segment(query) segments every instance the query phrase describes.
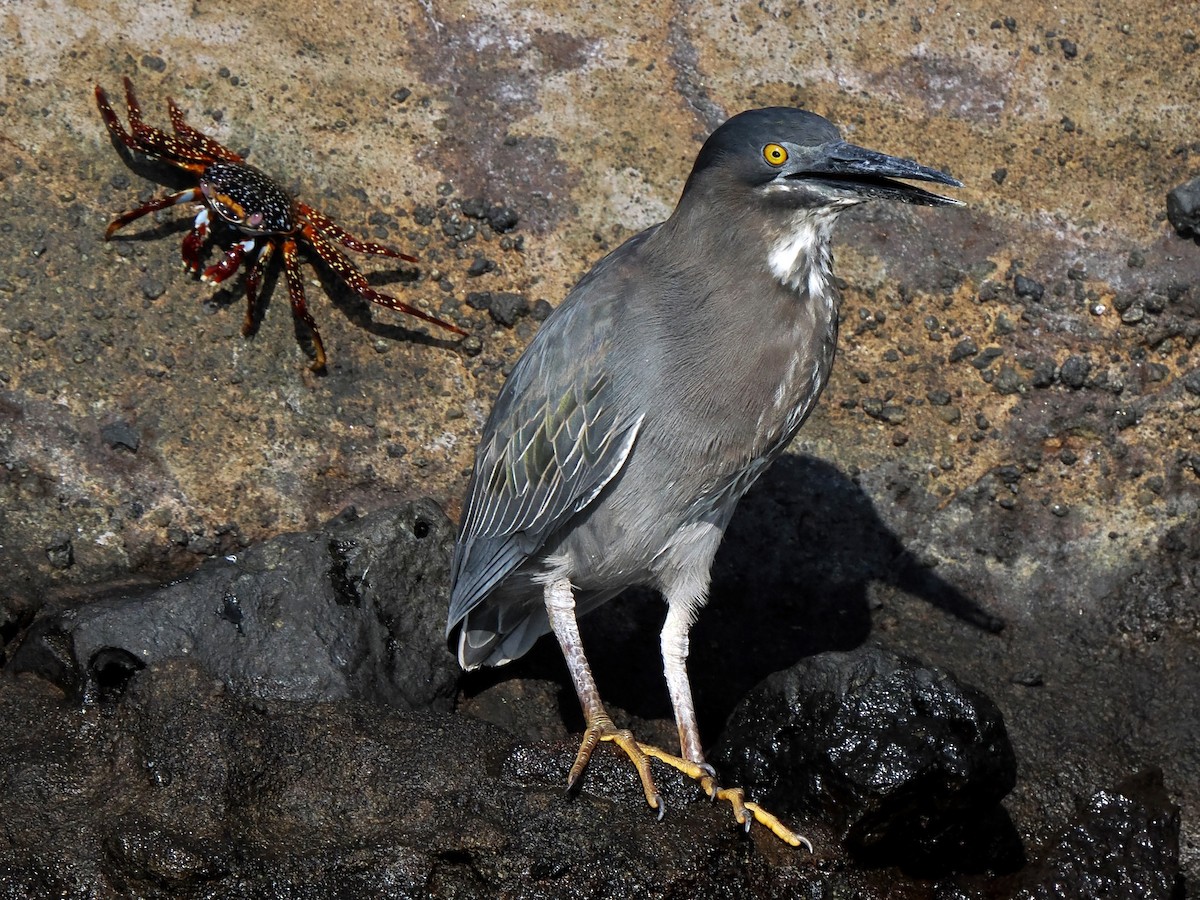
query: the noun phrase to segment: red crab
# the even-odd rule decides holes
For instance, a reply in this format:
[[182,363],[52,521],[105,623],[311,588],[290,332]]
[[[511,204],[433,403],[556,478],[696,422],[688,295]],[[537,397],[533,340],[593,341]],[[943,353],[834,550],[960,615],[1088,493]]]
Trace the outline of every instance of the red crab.
[[[354,251],[416,262],[415,258],[392,248],[356,238],[320,212],[293,197],[273,179],[228,148],[189,126],[174,101],[167,99],[174,135],[145,124],[129,78],[124,79],[130,132],[124,130],[101,86],[94,87],[98,108],[112,136],[130,149],[196,175],[199,186],[157,198],[117,217],[105,230],[106,241],[121,227],[149,213],[181,203],[200,203],[191,231],[181,243],[185,267],[208,283],[219,284],[234,274],[245,261],[248,265],[244,281],[248,302],[243,335],[254,331],[258,289],[267,265],[277,249],[281,250],[293,315],[311,331],[315,353],[312,371],[323,372],[327,358],[317,326],[307,308],[296,249],[302,243],[362,298],[437,325],[459,335],[467,334],[461,328],[371,288],[358,267],[333,244],[337,243]],[[220,222],[239,237],[218,262],[202,270],[201,253],[210,236],[210,227]]]

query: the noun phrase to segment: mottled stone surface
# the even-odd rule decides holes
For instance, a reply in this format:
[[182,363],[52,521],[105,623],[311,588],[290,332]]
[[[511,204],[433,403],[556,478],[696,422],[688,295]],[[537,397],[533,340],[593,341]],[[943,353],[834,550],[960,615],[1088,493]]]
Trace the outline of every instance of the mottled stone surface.
[[81,607],[41,611],[8,664],[9,671],[38,673],[85,703],[122,691],[137,670],[175,657],[188,657],[236,693],[262,698],[313,702],[354,699],[407,709],[451,711],[456,691],[458,664],[442,647],[453,528],[437,505],[425,499],[356,519],[351,509],[317,532],[282,535],[238,553],[207,561],[192,575],[157,589],[116,590]]
[[[695,630],[693,665],[706,737],[760,678],[820,649],[849,649],[868,639],[946,669],[986,692],[1003,711],[1022,769],[1007,808],[1029,845],[1051,838],[1081,800],[1148,766],[1162,766],[1166,793],[1184,808],[1180,855],[1192,881],[1200,877],[1194,818],[1200,803],[1200,636],[1200,417],[1200,250],[1166,221],[1166,192],[1197,176],[1200,84],[1195,11],[1183,4],[1120,9],[1081,2],[1005,5],[714,3],[669,6],[451,3],[18,3],[0,9],[0,640],[7,646],[46,601],[68,607],[98,581],[176,579],[211,557],[326,521],[349,503],[366,512],[429,495],[456,518],[475,439],[495,389],[545,311],[605,251],[670,211],[702,137],[727,114],[755,105],[799,103],[840,123],[850,140],[947,170],[965,181],[963,210],[869,207],[845,215],[837,233],[838,273],[845,283],[841,353],[827,394],[794,447],[742,505],[715,573],[714,600]],[[351,230],[419,254],[419,273],[359,257],[373,285],[459,322],[473,337],[463,348],[413,320],[362,304],[306,267],[309,299],[331,357],[328,377],[314,377],[277,281],[256,337],[242,338],[240,289],[216,293],[178,270],[185,214],[161,214],[101,240],[112,215],[187,182],[155,165],[127,164],[112,146],[92,102],[93,83],[117,91],[123,74],[134,78],[149,122],[166,126],[169,95],[198,127],[238,150]],[[620,715],[669,740],[665,695],[623,685],[656,685],[658,608],[631,598],[614,604],[604,633],[629,641],[594,655]],[[544,649],[521,668],[468,680],[462,706],[518,732],[562,730],[561,667]],[[486,309],[468,304],[469,293],[492,293]],[[194,846],[195,866],[222,865]],[[999,636],[984,632],[988,616],[1006,623]]]

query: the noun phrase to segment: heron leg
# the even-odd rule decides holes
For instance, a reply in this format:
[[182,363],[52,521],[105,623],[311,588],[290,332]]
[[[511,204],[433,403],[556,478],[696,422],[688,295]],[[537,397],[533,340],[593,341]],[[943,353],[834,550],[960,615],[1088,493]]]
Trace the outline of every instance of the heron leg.
[[668,597],[668,611],[661,634],[661,645],[665,677],[672,702],[680,738],[681,756],[676,756],[646,745],[641,746],[642,752],[671,766],[696,781],[710,798],[730,803],[736,821],[749,830],[752,821],[757,821],[791,846],[805,846],[811,854],[813,848],[811,842],[805,837],[789,829],[775,816],[751,801],[747,801],[741,788],[723,788],[717,783],[715,770],[707,763],[702,749],[686,665],[689,648],[689,631],[699,602],[690,595],[682,599]]
[[568,777],[568,792],[576,789],[593,752],[601,741],[613,742],[624,751],[637,769],[648,804],[662,816],[665,808],[652,776],[647,755],[630,731],[616,728],[603,705],[583,649],[575,613],[575,601],[569,579],[561,578],[547,583],[543,592],[550,625],[560,645],[585,716],[586,727],[582,743]]
[[811,852],[813,847],[808,839],[791,831],[776,817],[753,802],[746,801],[741,788],[722,788],[717,784],[714,770],[704,759],[686,667],[688,635],[697,602],[671,604],[662,633],[664,668],[679,730],[682,756],[636,740],[630,731],[616,728],[604,707],[584,653],[576,619],[574,594],[568,579],[562,578],[546,583],[544,595],[550,626],[560,645],[585,716],[586,728],[580,748],[568,776],[568,792],[576,789],[593,752],[601,742],[610,741],[623,750],[637,769],[648,804],[663,818],[665,807],[650,770],[649,758],[657,759],[696,781],[711,798],[731,803],[737,821],[748,829],[755,820],[791,846],[804,846]]

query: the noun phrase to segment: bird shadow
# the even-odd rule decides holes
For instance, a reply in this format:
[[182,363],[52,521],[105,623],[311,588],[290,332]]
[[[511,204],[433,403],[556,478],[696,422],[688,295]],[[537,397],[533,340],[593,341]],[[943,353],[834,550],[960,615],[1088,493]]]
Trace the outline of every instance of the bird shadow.
[[[737,703],[766,676],[819,652],[853,649],[866,641],[871,631],[872,583],[882,582],[988,633],[1000,632],[1004,624],[957,587],[920,562],[879,516],[871,499],[851,478],[829,463],[811,457],[787,455],[779,459],[741,501],[714,562],[709,600],[691,631],[689,670],[702,734],[717,735]],[[653,591],[627,591],[608,608],[581,621],[581,633],[605,701],[643,719],[672,718],[671,708],[662,677],[658,637],[666,607]]]

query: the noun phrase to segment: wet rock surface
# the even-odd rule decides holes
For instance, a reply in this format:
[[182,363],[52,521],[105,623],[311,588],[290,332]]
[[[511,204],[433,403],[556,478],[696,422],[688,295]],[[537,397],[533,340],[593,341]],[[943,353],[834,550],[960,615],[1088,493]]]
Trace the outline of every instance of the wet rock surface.
[[[0,800],[0,896],[277,897],[694,896],[720,872],[722,890],[764,890],[783,897],[810,865],[796,860],[775,866],[704,800],[686,799],[681,785],[664,779],[664,793],[673,808],[669,833],[634,798],[641,793],[626,768],[601,758],[588,781],[603,788],[567,800],[561,788],[569,748],[521,745],[500,730],[471,718],[402,711],[353,703],[302,705],[238,698],[188,660],[174,660],[139,671],[122,697],[112,704],[67,710],[44,684],[29,680],[7,685],[0,702],[6,722],[26,725],[54,710],[58,728],[50,745],[11,727],[0,736],[6,788]],[[46,791],[69,791],[61,804],[47,802]],[[618,796],[604,795],[610,782],[622,785]],[[41,833],[40,847],[23,836]]]
[[[954,829],[964,842],[965,826],[991,825],[1000,802],[1016,782],[1016,761],[998,708],[980,692],[960,684],[947,673],[874,649],[850,653],[823,653],[769,677],[742,700],[731,717],[713,759],[723,772],[767,807],[789,817],[816,816],[848,850],[872,856],[913,857]],[[1003,840],[989,829],[972,837],[995,854],[994,868],[1013,864],[1002,856],[1020,844],[1013,838]]]
[[[1013,801],[1014,754],[994,701],[948,674],[875,645],[808,656],[750,689],[719,736],[713,759],[722,775],[814,839],[816,855],[785,847],[758,826],[746,836],[728,812],[671,769],[656,772],[669,815],[658,823],[627,760],[606,746],[594,757],[578,797],[562,792],[580,724],[561,661],[545,642],[510,669],[465,677],[458,713],[446,709],[455,678],[429,594],[445,591],[450,524],[426,501],[255,545],[155,594],[103,596],[61,613],[45,610],[22,630],[0,680],[0,836],[0,896],[316,896],[469,897],[513,894],[558,897],[794,896],[800,890],[864,897],[1180,896],[1179,813],[1157,771],[1087,795],[1072,815],[1055,819],[1046,780],[1075,792],[1091,779],[1030,748],[1025,788],[1043,791],[1038,814]],[[644,738],[667,743],[671,729],[656,706],[654,606],[635,593],[583,622],[614,713]],[[379,629],[389,616],[409,617],[406,642],[378,660],[362,652],[325,684],[313,637],[293,626],[265,642],[252,639],[282,569],[293,597],[329,597],[338,610],[360,610]],[[951,643],[975,656],[1003,631],[920,568],[879,570],[870,544],[852,557],[868,580],[900,571],[899,583],[966,628]],[[711,721],[757,667],[698,668],[701,722]],[[310,603],[311,627],[337,649],[367,631],[357,615],[321,619],[323,606]],[[787,633],[748,625],[766,666],[797,652]],[[232,580],[246,601],[241,619],[219,614]],[[753,559],[755,548],[739,528],[721,554]],[[848,500],[846,485],[832,479],[807,499]],[[750,514],[770,520],[766,490],[748,497]],[[221,655],[205,651],[233,638],[239,624],[250,639]],[[378,570],[385,583],[410,586],[389,601],[369,575]],[[748,583],[753,596],[782,588],[769,578]],[[314,661],[287,681],[290,660],[305,653]],[[329,548],[337,544],[350,562],[330,566]],[[881,528],[873,543],[887,551],[893,537]],[[1054,675],[1013,678],[1024,689]],[[273,677],[246,677],[256,664]]]
[[[1169,4],[1126,12],[1077,0],[939,9],[903,2],[844,10],[824,5],[707,3],[655,19],[634,5],[369,4],[355,15],[324,1],[285,10],[267,0],[228,5],[95,3],[79,11],[16,4],[0,29],[0,284],[0,877],[4,896],[606,895],[687,896],[1182,896],[1200,877],[1195,811],[1200,808],[1200,526],[1200,254],[1165,198],[1197,177],[1200,86],[1194,14]],[[875,205],[845,213],[835,233],[843,335],[831,385],[797,442],[742,503],[715,568],[712,601],[693,630],[691,666],[704,738],[715,747],[733,710],[765,677],[830,651],[903,655],[979,690],[1002,712],[1019,776],[989,825],[1003,853],[951,828],[902,861],[848,854],[813,809],[791,823],[826,839],[814,863],[754,834],[747,840],[689,784],[660,775],[672,814],[655,824],[624,761],[600,751],[577,800],[560,797],[581,722],[560,658],[544,643],[508,669],[460,678],[455,714],[443,713],[451,687],[439,635],[413,667],[434,680],[406,702],[388,666],[387,634],[441,624],[386,618],[405,576],[361,571],[373,600],[342,608],[316,537],[345,506],[388,516],[427,496],[456,520],[475,440],[496,389],[538,324],[595,259],[671,211],[701,138],[729,113],[766,104],[800,104],[836,121],[850,140],[942,168],[963,180],[964,209],[929,211]],[[216,292],[178,271],[187,211],[166,211],[101,240],[115,213],[188,183],[180,173],[117,154],[93,105],[92,84],[115,88],[132,76],[150,123],[165,126],[172,96],[194,126],[240,152],[352,231],[419,256],[415,269],[357,255],[370,283],[470,331],[461,342],[358,300],[315,267],[302,269],[331,362],[317,379],[279,281],[266,285],[259,331],[243,339],[240,285]],[[276,617],[303,632],[335,622],[356,632],[261,647],[290,667],[284,682],[254,682],[233,655],[251,617],[216,591],[190,608],[180,598],[282,534],[313,596]],[[657,653],[658,600],[634,591],[581,623],[601,688],[617,720],[665,746],[675,739]],[[359,673],[332,659],[302,672],[305,651],[377,644]],[[181,623],[180,635],[139,633],[151,595]],[[308,679],[346,700],[268,700]],[[189,642],[205,649],[207,668],[169,654]],[[122,623],[122,642],[97,638],[100,622]],[[1163,786],[1129,781],[1158,766]],[[13,672],[16,654],[33,654],[34,670]]]
[[1185,896],[1185,884],[1177,870],[1179,811],[1166,796],[1159,771],[1153,770],[1130,777],[1112,788],[1099,791],[1082,803],[1074,819],[1040,851],[1040,860],[1018,878],[1012,897],[1026,900],[1067,895],[1086,897],[1140,898],[1169,900]]
[[176,657],[188,657],[234,692],[262,698],[313,701],[359,699],[406,708],[450,710],[459,672],[441,645],[454,528],[437,505],[427,500],[357,518],[351,509],[320,531],[279,537],[236,554],[210,560],[189,577],[162,588],[125,592],[56,614],[45,612],[30,628],[8,666],[14,672],[33,672],[46,678],[83,700],[122,690],[131,677],[145,666]]

